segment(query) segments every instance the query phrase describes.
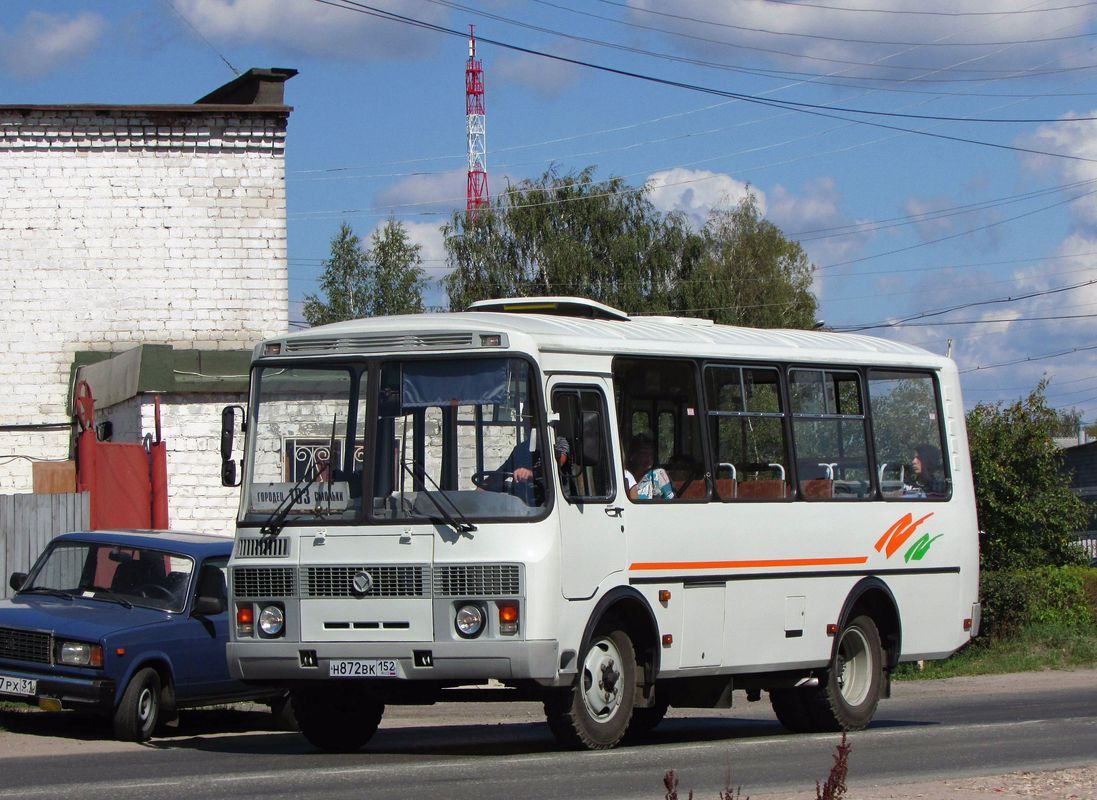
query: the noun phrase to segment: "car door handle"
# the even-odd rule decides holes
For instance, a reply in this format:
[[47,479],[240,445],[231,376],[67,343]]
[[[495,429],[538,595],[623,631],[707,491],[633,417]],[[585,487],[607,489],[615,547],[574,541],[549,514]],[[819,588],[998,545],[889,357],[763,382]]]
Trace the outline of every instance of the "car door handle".
[[613,517],[620,518],[625,508],[615,506],[613,507],[605,507],[604,509],[605,515]]

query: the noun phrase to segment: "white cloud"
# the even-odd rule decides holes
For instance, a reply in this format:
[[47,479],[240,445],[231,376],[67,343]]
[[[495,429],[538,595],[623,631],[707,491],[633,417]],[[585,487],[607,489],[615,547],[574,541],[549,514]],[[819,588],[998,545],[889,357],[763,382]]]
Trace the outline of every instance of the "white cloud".
[[[174,0],[176,9],[203,35],[217,40],[276,45],[290,52],[311,56],[332,57],[358,61],[390,59],[409,60],[435,50],[441,37],[406,24],[306,0]],[[426,22],[443,23],[448,16],[443,7],[424,4],[416,8],[416,17]],[[379,0],[373,5],[399,13],[405,8],[389,0]]]
[[766,200],[764,192],[726,174],[681,168],[655,172],[648,177],[647,183],[650,188],[648,198],[659,211],[666,212],[682,212],[696,229],[703,227],[712,209],[719,207],[733,207],[750,191],[756,195],[760,214],[764,216],[766,212]]
[[373,205],[379,208],[390,208],[395,213],[402,215],[413,213],[440,213],[448,215],[452,210],[464,208],[467,188],[467,170],[461,169],[415,175],[403,178],[379,192]]
[[532,55],[508,53],[492,60],[486,80],[490,83],[511,84],[529,89],[544,97],[555,98],[575,86],[580,77],[580,67],[569,63]]
[[42,76],[79,60],[89,53],[108,25],[99,14],[87,12],[74,16],[52,15],[37,11],[32,11],[11,31],[0,29],[0,61],[6,70],[17,75],[28,77]]
[[[1050,158],[1042,156],[1033,156],[1026,159],[1028,166],[1035,170],[1048,170],[1061,176],[1064,182],[1071,183],[1097,180],[1097,136],[1093,136],[1093,122],[1069,121],[1041,126],[1033,135],[1024,141],[1025,145],[1036,149],[1079,157],[1089,161]],[[1097,239],[1097,196],[1092,194],[1071,203],[1069,207],[1074,219],[1090,238]],[[1080,194],[1093,189],[1091,185],[1068,190],[1072,194]],[[1097,116],[1097,110],[1079,113],[1064,118]]]
[[[861,250],[873,234],[851,227],[856,223],[841,213],[841,196],[833,179],[829,177],[820,177],[805,184],[797,194],[778,184],[770,193],[770,211],[768,218],[790,238],[800,242],[811,261],[817,266],[823,266],[845,260]],[[828,272],[816,272],[813,290],[821,301],[824,296]],[[839,232],[840,227],[848,230]],[[839,235],[828,235],[832,232]]]
[[[909,0],[878,0],[870,4],[845,3],[854,9],[828,8],[822,4],[773,3],[766,0],[744,0],[734,3],[715,3],[710,0],[677,0],[673,17],[649,13],[665,11],[665,3],[655,0],[631,0],[634,22],[694,37],[668,36],[666,40],[683,51],[719,62],[737,63],[750,54],[813,73],[876,74],[891,67],[916,67],[920,70],[892,69],[892,77],[911,77],[929,71],[961,67],[967,70],[1017,68],[1019,57],[1034,65],[1057,59],[1069,50],[1060,41],[1024,45],[1023,51],[1007,44],[989,48],[985,43],[1040,40],[1086,33],[1088,23],[1097,17],[1097,11],[1088,6],[1058,9],[1053,13],[1016,13],[1042,10],[1027,0],[1001,0],[994,5],[995,16],[980,15],[958,16],[959,12],[987,12],[986,0],[922,0],[916,10],[922,12],[946,12],[939,15],[897,13],[914,10]],[[855,67],[848,62],[877,65],[872,67]]]

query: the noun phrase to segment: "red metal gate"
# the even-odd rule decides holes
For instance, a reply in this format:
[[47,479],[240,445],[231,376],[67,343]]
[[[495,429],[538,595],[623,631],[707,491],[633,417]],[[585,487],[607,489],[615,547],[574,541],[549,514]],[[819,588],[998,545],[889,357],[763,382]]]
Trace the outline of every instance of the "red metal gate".
[[155,397],[155,438],[147,434],[143,443],[119,443],[99,441],[95,427],[94,399],[87,381],[80,381],[76,390],[75,409],[81,431],[77,443],[77,489],[90,495],[90,528],[168,528],[166,445],[160,437],[160,410],[159,397]]

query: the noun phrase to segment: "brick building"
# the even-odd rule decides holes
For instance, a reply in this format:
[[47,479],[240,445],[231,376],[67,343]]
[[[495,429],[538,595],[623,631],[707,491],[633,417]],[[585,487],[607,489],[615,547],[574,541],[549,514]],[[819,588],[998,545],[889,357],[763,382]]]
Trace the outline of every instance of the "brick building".
[[120,106],[90,105],[0,106],[0,383],[4,388],[0,419],[0,494],[31,492],[35,465],[71,457],[73,381],[77,366],[98,362],[81,373],[89,380],[103,420],[110,420],[114,437],[136,442],[152,431],[152,395],[160,393],[164,436],[168,443],[169,506],[172,526],[231,532],[237,492],[220,487],[217,431],[221,405],[243,400],[248,352],[257,340],[286,330],[288,323],[284,147],[290,108],[283,103],[283,84],[295,70],[252,70],[192,104]]

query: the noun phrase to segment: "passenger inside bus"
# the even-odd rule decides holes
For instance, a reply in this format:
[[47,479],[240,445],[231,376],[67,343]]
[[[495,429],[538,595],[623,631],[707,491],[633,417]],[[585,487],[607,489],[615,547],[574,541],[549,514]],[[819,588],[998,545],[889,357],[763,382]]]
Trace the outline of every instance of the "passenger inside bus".
[[[655,452],[654,443],[649,435],[642,433],[634,435],[630,443],[629,453],[626,460],[625,481],[630,499],[643,501],[650,500],[674,500],[674,489],[667,472],[655,465]],[[639,481],[633,476],[640,475]]]
[[912,464],[915,475],[913,484],[904,491],[905,495],[920,494],[929,497],[946,495],[948,491],[947,484],[942,475],[942,463],[940,451],[936,446],[928,444],[919,444],[916,449],[912,459]]

